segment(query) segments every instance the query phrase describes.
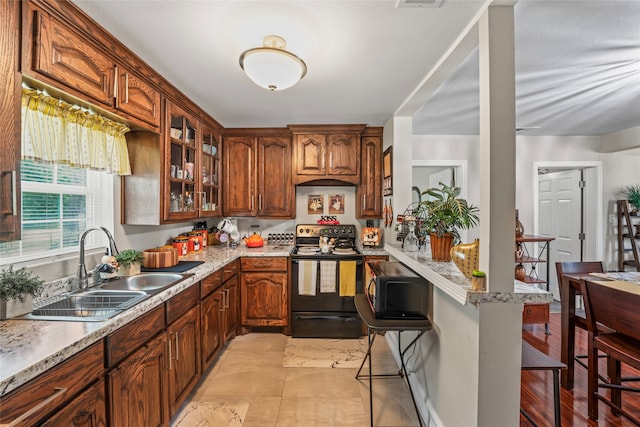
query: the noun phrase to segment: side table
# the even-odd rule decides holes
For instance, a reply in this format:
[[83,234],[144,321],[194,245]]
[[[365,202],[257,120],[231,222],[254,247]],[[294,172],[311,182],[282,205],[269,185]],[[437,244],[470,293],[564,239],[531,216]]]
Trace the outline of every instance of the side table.
[[[356,380],[365,377],[360,375],[365,362],[369,360],[369,370],[368,375],[369,387],[370,425],[373,427],[373,403],[372,378],[393,377],[398,377],[405,378],[408,386],[420,426],[422,427],[423,425],[411,385],[408,379],[408,375],[404,359],[405,353],[415,345],[420,337],[427,331],[432,330],[432,322],[428,319],[419,320],[407,319],[377,319],[372,311],[364,294],[359,294],[355,296],[355,305],[358,313],[367,326],[368,346],[367,352],[356,375]],[[372,346],[375,340],[377,333],[385,331],[398,331],[398,352],[400,356],[401,366],[399,372],[395,374],[379,374],[373,375],[372,370]],[[411,331],[419,332],[417,336],[402,350],[401,340],[402,332]]]

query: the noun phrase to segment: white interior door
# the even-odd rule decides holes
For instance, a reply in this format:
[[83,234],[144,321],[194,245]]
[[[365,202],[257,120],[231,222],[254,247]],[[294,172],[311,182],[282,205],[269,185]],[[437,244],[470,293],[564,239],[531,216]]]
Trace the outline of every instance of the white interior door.
[[581,179],[581,173],[579,169],[564,171],[539,175],[538,195],[539,205],[539,222],[538,233],[543,236],[556,237],[550,244],[550,261],[548,269],[550,288],[554,295],[554,299],[559,299],[559,295],[555,269],[555,262],[581,261],[580,251],[581,243],[579,237],[581,230],[581,208],[582,210],[580,183]]

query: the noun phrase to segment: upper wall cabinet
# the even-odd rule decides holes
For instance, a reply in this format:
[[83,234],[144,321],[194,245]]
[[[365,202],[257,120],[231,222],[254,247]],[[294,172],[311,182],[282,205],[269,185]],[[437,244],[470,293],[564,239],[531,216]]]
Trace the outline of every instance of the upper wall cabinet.
[[44,11],[31,7],[26,19],[31,28],[31,49],[25,49],[23,73],[36,79],[52,85],[75,95],[86,96],[100,105],[112,109],[117,113],[125,113],[125,119],[136,118],[156,128],[160,126],[160,94],[158,90],[123,66],[112,59],[87,38]]
[[360,136],[366,125],[290,125],[289,129],[293,135],[294,155],[294,174],[293,179],[295,184],[301,184],[313,181],[324,180],[355,184],[360,183]]
[[0,6],[0,72],[2,76],[0,80],[0,133],[0,185],[0,242],[11,241],[20,239],[20,166],[20,112],[21,99],[19,65],[19,59],[18,55],[20,43],[19,25],[20,3],[15,1],[1,1]]
[[294,190],[291,177],[291,138],[288,131],[269,129],[230,129],[225,131],[223,162],[224,160],[225,185],[223,211],[226,216],[258,216],[264,218],[295,218],[295,203]]
[[361,184],[357,187],[356,204],[356,215],[358,218],[379,219],[382,215],[382,128],[367,128],[362,138],[361,155]]

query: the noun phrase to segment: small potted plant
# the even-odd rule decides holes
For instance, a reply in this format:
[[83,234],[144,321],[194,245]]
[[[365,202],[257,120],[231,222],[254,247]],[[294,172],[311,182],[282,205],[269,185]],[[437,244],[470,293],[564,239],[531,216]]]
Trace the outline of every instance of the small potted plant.
[[140,274],[140,267],[144,261],[144,257],[143,252],[133,249],[127,249],[119,253],[115,257],[119,267],[118,272],[118,276],[131,276],[135,275]]
[[0,271],[0,320],[12,318],[31,312],[33,309],[33,298],[41,295],[43,282],[37,275],[23,267],[17,270],[13,270],[13,266],[9,266],[7,270]]
[[448,186],[440,181],[440,188],[430,188],[421,193],[431,197],[421,202],[419,208],[424,214],[421,226],[425,233],[429,234],[432,254],[432,260],[437,261],[451,261],[450,250],[460,239],[458,229],[470,229],[479,223],[479,212],[478,208],[470,204],[464,199],[458,198],[461,191],[460,187]]
[[632,185],[627,185],[620,190],[619,193],[620,196],[629,201],[629,203],[633,206],[635,211],[640,210],[640,184],[634,184]]

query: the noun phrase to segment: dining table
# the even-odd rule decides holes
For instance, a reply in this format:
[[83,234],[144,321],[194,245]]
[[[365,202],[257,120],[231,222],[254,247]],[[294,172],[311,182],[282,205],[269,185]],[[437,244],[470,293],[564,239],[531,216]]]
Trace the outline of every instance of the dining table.
[[573,389],[574,383],[574,372],[575,342],[576,312],[576,296],[580,294],[580,282],[586,280],[620,280],[636,284],[640,286],[640,272],[606,272],[602,273],[567,273],[562,275],[562,279],[560,283],[561,319],[561,362],[567,366],[567,369],[563,369],[561,373],[561,386],[569,390]]

